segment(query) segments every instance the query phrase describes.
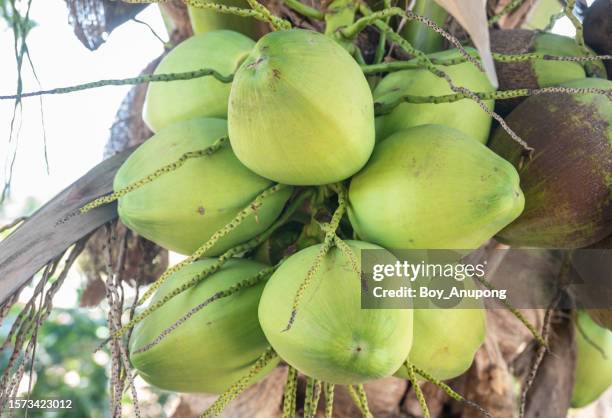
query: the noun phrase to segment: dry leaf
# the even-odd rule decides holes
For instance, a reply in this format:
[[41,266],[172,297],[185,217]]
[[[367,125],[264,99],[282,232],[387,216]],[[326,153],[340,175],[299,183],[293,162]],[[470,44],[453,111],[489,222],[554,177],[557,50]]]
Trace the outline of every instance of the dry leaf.
[[486,0],[434,0],[458,21],[469,34],[482,59],[484,68],[492,85],[497,89],[498,83],[490,47],[488,24],[486,10]]

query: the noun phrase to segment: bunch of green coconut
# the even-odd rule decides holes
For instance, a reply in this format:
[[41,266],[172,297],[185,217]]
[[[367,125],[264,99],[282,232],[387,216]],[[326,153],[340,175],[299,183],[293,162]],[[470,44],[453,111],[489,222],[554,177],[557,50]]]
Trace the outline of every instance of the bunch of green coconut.
[[[449,76],[457,86],[485,95],[495,92],[471,48],[443,50],[406,61],[379,62],[375,71],[356,54],[351,30],[319,31],[287,27],[267,33],[256,42],[247,18],[242,24],[210,18],[213,11],[193,10],[196,34],[175,47],[160,63],[155,74],[195,73],[193,79],[150,83],[142,117],[155,134],[132,154],[117,173],[114,184],[120,218],[130,228],[166,249],[189,256],[166,272],[140,300],[151,302],[131,323],[130,358],[138,373],[150,384],[169,391],[220,393],[222,403],[265,376],[281,362],[290,366],[286,403],[289,416],[295,412],[295,373],[305,374],[319,391],[323,390],[331,410],[334,385],[347,385],[357,391],[364,382],[391,375],[413,379],[447,380],[465,373],[484,340],[486,331],[485,309],[361,309],[361,250],[376,249],[393,261],[395,249],[477,249],[492,238],[511,246],[572,249],[589,246],[612,234],[612,102],[609,94],[560,92],[536,95],[507,103],[486,98],[479,103],[468,97],[438,103],[431,99],[455,94],[439,71]],[[497,31],[492,37],[501,87],[505,89],[556,87],[612,89],[600,60],[566,61],[545,58],[588,54],[571,38],[527,31]],[[612,383],[612,334],[581,313],[579,321],[609,355],[605,357],[579,337],[577,382],[574,402],[578,407],[594,400]],[[491,117],[495,108],[506,114],[506,124],[532,149],[531,153]],[[509,63],[501,54],[530,54],[531,58]]]

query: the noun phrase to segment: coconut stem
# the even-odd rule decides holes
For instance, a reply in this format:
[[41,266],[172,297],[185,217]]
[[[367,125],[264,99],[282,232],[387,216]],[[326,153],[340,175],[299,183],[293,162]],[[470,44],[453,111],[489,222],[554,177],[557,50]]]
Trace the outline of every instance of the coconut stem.
[[192,71],[176,73],[156,74],[148,74],[131,78],[99,80],[99,81],[85,83],[67,87],[62,87],[46,90],[22,93],[19,95],[1,95],[0,100],[6,100],[29,97],[69,93],[107,86],[115,86],[134,85],[152,82],[167,82],[181,80],[189,80],[203,77],[210,76],[223,83],[230,83],[233,79],[233,74],[227,75],[223,75],[213,69],[201,69]]
[[285,386],[283,404],[282,418],[291,418],[295,417],[296,405],[297,379],[297,370],[289,365],[288,368],[287,380]]
[[356,405],[359,409],[361,413],[364,418],[374,418],[370,410],[368,405],[367,396],[364,388],[362,384],[353,386],[353,385],[346,386],[351,397]]
[[321,382],[315,378],[309,377],[307,379],[307,384],[305,393],[304,410],[303,418],[314,418],[316,413],[321,391]]
[[333,418],[333,412],[334,392],[335,386],[333,383],[325,382],[324,385],[325,407],[325,418]]
[[194,315],[210,304],[223,298],[233,295],[246,288],[252,287],[258,284],[263,280],[269,277],[274,271],[273,267],[263,269],[254,276],[241,281],[224,290],[216,292],[216,293],[191,309],[184,315],[171,325],[162,331],[154,340],[135,351],[133,354],[138,354],[149,350],[157,345],[166,337]]
[[[385,55],[387,39],[386,33],[380,33],[375,53],[374,61],[374,65],[382,63]],[[384,8],[391,8],[391,0],[384,0]],[[389,17],[385,19],[385,23],[389,23],[390,19]]]
[[490,418],[494,417],[486,410],[479,405],[472,401],[468,400],[458,393],[456,392],[449,386],[440,380],[432,376],[423,370],[418,368],[413,365],[415,372],[431,383],[435,385],[448,395],[451,398],[457,401],[465,404],[471,406],[479,411],[483,415]]
[[337,189],[338,193],[338,207],[334,213],[330,222],[326,225],[321,225],[325,232],[325,237],[320,249],[312,265],[309,269],[305,278],[300,285],[295,295],[289,320],[286,327],[283,332],[289,331],[294,323],[299,306],[305,292],[313,280],[324,258],[335,243],[336,231],[346,210],[346,190],[343,185],[338,185]]
[[280,30],[288,30],[292,27],[290,22],[288,21],[273,15],[264,5],[260,3],[256,0],[246,0],[251,8],[265,17],[265,21],[269,23],[275,31]]
[[513,0],[507,4],[500,12],[493,16],[488,20],[488,26],[492,26],[496,23],[503,17],[511,13],[523,4],[525,0]]
[[[525,155],[531,155],[533,149],[514,132],[500,115],[488,108],[487,104],[467,88],[455,85],[449,75],[435,66],[424,53],[416,49],[407,41],[398,34],[387,24],[383,20],[378,20],[373,23],[380,31],[386,32],[390,40],[397,44],[408,53],[415,57],[418,63],[422,63],[423,67],[438,77],[442,78],[446,81],[453,92],[464,94],[469,98],[473,100],[488,114],[497,121],[504,130],[508,133],[510,137],[522,147]],[[366,16],[372,14],[371,8],[364,4],[360,4],[360,11]],[[441,33],[451,37],[451,39],[456,39],[434,23],[430,21],[431,26],[437,28]],[[459,44],[459,50],[465,57],[471,61],[473,59]],[[475,65],[479,68],[481,68],[480,64],[476,61]],[[410,18],[412,16],[407,13],[406,17]]]
[[210,418],[217,417],[225,408],[228,404],[247,388],[252,379],[265,367],[278,356],[272,347],[269,347],[259,358],[249,370],[247,374],[240,379],[229,388],[201,415],[201,418]]
[[[569,56],[560,56],[538,53],[514,54],[510,54],[492,53],[494,60],[500,62],[519,62],[536,60],[555,61],[566,61],[583,63],[600,60],[612,60],[612,55]],[[407,69],[420,69],[423,65],[413,60],[407,61],[394,61],[361,66],[362,70],[365,74],[370,74],[384,72],[390,72],[399,71]],[[430,61],[435,65],[442,66],[458,65],[469,61],[464,56],[447,59],[439,59],[430,57]],[[479,54],[476,51],[467,53],[472,57],[479,58]]]
[[416,397],[420,407],[423,413],[423,418],[430,418],[430,414],[428,408],[424,395],[419,385],[416,377],[415,368],[410,362],[406,361],[405,366],[407,368],[409,380],[415,392]]
[[283,0],[284,4],[291,9],[304,16],[309,17],[316,20],[324,20],[325,16],[323,12],[319,10],[302,3],[298,0]]
[[[545,87],[536,89],[520,89],[499,91],[487,92],[474,92],[473,94],[483,100],[502,100],[535,95],[564,93],[569,94],[602,94],[612,99],[612,90],[608,90],[600,88],[551,87]],[[428,103],[437,104],[446,103],[450,103],[469,98],[466,94],[458,93],[445,95],[437,96],[426,96],[404,95],[388,103],[374,102],[375,112],[377,116],[391,112],[394,108],[402,103],[413,103],[417,104]]]
[[374,12],[370,15],[364,16],[359,19],[351,25],[344,28],[339,29],[337,33],[346,39],[353,39],[368,26],[380,19],[385,19],[394,16],[404,15],[403,9],[396,7],[391,7],[382,10]]
[[165,174],[175,171],[185,164],[188,160],[212,155],[227,143],[229,137],[223,137],[215,141],[211,146],[201,150],[186,152],[177,160],[162,167],[156,170],[152,173],[140,179],[117,191],[105,196],[96,199],[79,209],[79,213],[83,214],[98,207],[115,201],[131,192],[140,188]]
[[[548,345],[544,337],[535,329],[534,325],[529,322],[523,315],[522,313],[506,300],[500,300],[503,305],[528,329],[541,346],[548,348]],[[476,276],[476,279],[485,287],[490,290],[495,290],[495,287],[488,281],[485,278]]]

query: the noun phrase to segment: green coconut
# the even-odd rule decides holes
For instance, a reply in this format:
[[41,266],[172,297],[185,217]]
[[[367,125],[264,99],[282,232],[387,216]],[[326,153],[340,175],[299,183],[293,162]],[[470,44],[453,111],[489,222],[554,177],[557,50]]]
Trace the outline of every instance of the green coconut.
[[572,407],[577,408],[585,406],[599,398],[612,384],[612,331],[599,327],[585,312],[579,312],[577,317],[576,342],[576,361],[575,382],[571,402]]
[[[509,126],[535,150],[531,159],[521,162],[522,149],[501,129],[496,130],[490,145],[493,150],[519,168],[522,188],[525,194],[526,203],[524,212],[519,218],[498,234],[500,240],[513,246],[556,248],[578,248],[587,246],[601,240],[612,233],[612,103],[606,96],[599,94],[586,94],[580,95],[559,93],[529,97],[506,118]],[[590,87],[612,90],[612,81],[590,78],[562,84],[568,87]]]
[[259,40],[253,51],[237,71],[232,86],[228,114],[229,133],[232,147],[240,161],[256,173],[280,183],[296,185],[315,185],[332,183],[346,179],[363,167],[370,155],[374,144],[374,121],[372,96],[366,79],[359,66],[343,48],[331,38],[310,30],[294,29],[269,33]]
[[[176,328],[157,344],[147,350],[135,353],[157,339],[161,333],[194,308],[217,293],[258,274],[266,265],[246,259],[234,259],[227,262],[221,269],[192,288],[179,294],[136,325],[130,340],[130,360],[141,377],[150,384],[162,389],[179,392],[221,393],[243,376],[269,346],[257,319],[258,305],[265,283],[245,288],[229,296],[216,300],[200,310]],[[153,304],[213,264],[215,260],[205,259],[189,265],[170,277],[150,300]],[[252,383],[264,377],[276,364],[272,363],[259,373]]]
[[[260,25],[254,18],[247,18],[230,14],[224,14],[214,10],[188,6],[188,11],[191,24],[194,34],[200,34],[223,29],[239,32],[253,39],[258,39],[262,31]],[[250,8],[247,1],[243,0],[215,0],[214,3],[230,7],[236,7],[244,9]]]
[[[409,356],[409,361],[417,367],[439,380],[447,380],[459,376],[469,369],[477,351],[484,341],[486,329],[485,314],[484,309],[440,309],[431,308],[427,309],[414,309],[413,344]],[[395,374],[400,377],[408,379],[408,372],[405,365]]]
[[[534,89],[545,87],[555,86],[572,80],[583,79],[587,76],[584,66],[578,62],[536,59],[517,62],[504,62],[496,61],[496,67],[500,90],[505,90],[525,88]],[[573,38],[555,34],[521,29],[491,30],[491,51],[506,54],[517,54],[536,53],[557,56],[584,56],[585,54]],[[499,100],[496,107],[504,116],[525,99],[518,98],[509,100]],[[606,72],[605,68],[599,60],[593,64],[599,75],[605,78]]]
[[[143,119],[152,131],[156,132],[174,123],[196,117],[213,117],[226,118],[228,102],[231,84],[221,82],[210,76],[186,80],[149,83],[143,110]],[[205,69],[213,69],[225,76],[234,73],[242,61],[253,48],[254,41],[240,33],[226,30],[219,30],[191,37],[179,44],[165,56],[155,70],[155,74],[179,73]]]
[[[349,259],[336,246],[325,256],[310,285],[305,291],[292,327],[288,331],[284,331],[291,315],[293,298],[316,258],[322,245],[313,245],[289,257],[268,280],[259,305],[259,320],[266,336],[281,358],[306,375],[328,382],[340,384],[355,384],[393,374],[407,358],[412,340],[412,309],[361,309],[361,276],[352,269]],[[378,246],[358,241],[346,241],[360,263],[361,250],[384,250]],[[395,260],[391,254],[387,253],[389,258]]]
[[[260,193],[274,184],[251,172],[238,161],[228,143],[214,154],[189,160],[181,167],[160,177],[120,198],[118,206],[119,216],[124,224],[146,238],[170,250],[185,254],[191,254],[202,245],[218,230],[227,224]],[[119,190],[157,170],[163,166],[176,161],[187,152],[205,149],[227,134],[226,120],[210,118],[197,118],[172,125],[158,133],[140,146],[125,162],[118,171],[114,180],[114,190]],[[228,249],[253,237],[267,229],[278,217],[291,193],[290,187],[266,197],[256,216],[249,216],[237,227],[213,246],[207,255],[218,255]]]
[[[483,143],[488,139],[492,118],[477,103],[470,99],[463,99],[455,102],[435,104],[429,103],[422,104],[402,103],[395,107],[390,113],[382,115],[376,118],[376,136],[379,141],[400,130],[416,126],[428,124],[439,124],[454,128]],[[375,101],[379,106],[391,103],[406,95],[423,96],[440,96],[454,93],[444,79],[436,76],[426,69],[409,69],[391,73],[384,78],[375,89],[373,94]],[[495,90],[484,73],[468,61],[460,64],[445,66],[440,64],[436,67],[448,74],[456,85],[467,88],[475,92],[490,92]],[[460,58],[459,50],[448,50],[428,55],[432,59],[446,60]],[[486,104],[489,109],[493,110],[494,100],[487,100]]]
[[424,125],[398,132],[377,145],[367,166],[351,180],[349,191],[349,219],[359,237],[387,248],[406,249],[470,249],[479,247],[520,214],[524,204],[523,195],[519,186],[519,177],[512,165],[493,153],[485,146],[457,130],[442,125]]

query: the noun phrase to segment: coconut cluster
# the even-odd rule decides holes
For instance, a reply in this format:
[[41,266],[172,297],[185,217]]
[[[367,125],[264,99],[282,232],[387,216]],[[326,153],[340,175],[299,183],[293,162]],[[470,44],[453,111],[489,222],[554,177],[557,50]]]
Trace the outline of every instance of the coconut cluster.
[[[198,33],[173,49],[159,64],[156,74],[180,73],[207,68],[234,77],[230,84],[212,76],[149,85],[142,117],[156,134],[135,151],[117,173],[114,186],[117,192],[152,176],[156,178],[119,198],[119,217],[131,229],[169,250],[192,256],[194,262],[169,274],[150,302],[157,309],[136,325],[131,340],[131,360],[145,381],[172,391],[221,393],[250,371],[270,345],[279,357],[258,370],[249,383],[259,380],[281,360],[306,375],[327,383],[351,385],[394,374],[408,378],[410,364],[437,379],[449,379],[466,372],[485,337],[485,309],[361,309],[361,251],[376,248],[392,261],[396,249],[477,249],[494,237],[512,246],[551,248],[587,247],[612,233],[612,102],[605,95],[557,93],[526,98],[508,114],[506,123],[535,150],[530,159],[509,134],[492,122],[493,99],[482,102],[489,112],[469,98],[441,104],[401,101],[404,96],[440,96],[454,93],[445,80],[418,66],[368,80],[355,58],[335,38],[307,29],[280,30],[263,35],[257,42],[237,31],[221,30],[207,13],[190,10]],[[536,62],[517,73],[503,68],[499,75],[522,76],[530,85],[612,88],[610,80],[588,77],[578,62]],[[460,61],[453,65],[436,65],[458,85],[482,94],[496,91],[483,72],[452,49],[428,55],[434,62]],[[569,55],[571,39],[548,35],[535,38],[529,47],[548,53],[555,48]],[[592,393],[576,393],[577,405],[592,400]],[[375,116],[375,108],[397,103],[390,111]],[[245,25],[246,34],[255,36],[257,27]],[[572,79],[558,78],[563,65]]]

